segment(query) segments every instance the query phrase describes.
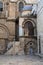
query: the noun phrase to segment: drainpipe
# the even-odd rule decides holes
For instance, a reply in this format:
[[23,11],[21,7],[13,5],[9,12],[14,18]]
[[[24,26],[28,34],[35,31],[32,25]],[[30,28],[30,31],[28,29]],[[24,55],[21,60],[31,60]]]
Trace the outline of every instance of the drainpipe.
[[41,54],[41,45],[40,40],[41,42],[41,37],[39,35],[39,54]]

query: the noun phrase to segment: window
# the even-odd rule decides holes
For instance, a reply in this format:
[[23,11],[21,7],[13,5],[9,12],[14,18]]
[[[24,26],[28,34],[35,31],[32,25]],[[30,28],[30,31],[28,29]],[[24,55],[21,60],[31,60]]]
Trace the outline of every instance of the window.
[[22,9],[24,6],[24,5],[21,1],[19,4],[19,11],[22,11]]
[[0,11],[3,11],[3,4],[4,3],[0,2]]

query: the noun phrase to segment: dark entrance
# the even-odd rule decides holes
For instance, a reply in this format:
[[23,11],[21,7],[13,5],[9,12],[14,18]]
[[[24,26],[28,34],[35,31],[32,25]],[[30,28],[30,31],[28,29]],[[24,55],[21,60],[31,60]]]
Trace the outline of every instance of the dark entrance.
[[27,21],[24,26],[24,33],[28,35],[29,37],[29,35],[32,36],[34,35],[34,29],[33,24],[29,21]]
[[33,47],[30,46],[29,50],[29,54],[32,55],[33,55]]
[[16,19],[15,28],[15,41],[19,41],[19,18]]

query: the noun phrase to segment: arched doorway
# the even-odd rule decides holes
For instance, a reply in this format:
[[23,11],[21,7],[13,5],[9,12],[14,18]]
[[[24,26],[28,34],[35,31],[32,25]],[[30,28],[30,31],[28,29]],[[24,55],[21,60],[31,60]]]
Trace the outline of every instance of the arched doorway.
[[29,21],[27,21],[24,26],[24,35],[27,36],[33,36],[34,34],[34,29],[33,24]]
[[24,49],[25,54],[30,54],[30,55],[35,53],[37,51],[36,47],[37,48],[36,36],[35,38],[34,34],[35,36],[36,27],[35,29],[36,26],[34,22],[34,21],[29,20],[27,21],[26,21],[23,23],[24,35],[25,38]]
[[25,44],[24,48],[24,52],[27,56],[28,54],[31,55],[35,55],[33,54],[38,51],[36,49],[37,47],[37,43],[36,45],[35,41],[30,41],[26,44]]

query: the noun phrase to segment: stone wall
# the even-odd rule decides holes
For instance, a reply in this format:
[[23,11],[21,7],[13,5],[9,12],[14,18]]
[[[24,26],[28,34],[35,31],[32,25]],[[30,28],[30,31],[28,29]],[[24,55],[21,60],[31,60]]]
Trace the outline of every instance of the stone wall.
[[[33,37],[23,36],[25,37],[21,36],[19,40],[20,40],[22,51],[24,51],[24,54],[29,54],[30,52],[29,51],[31,46],[33,48],[33,52],[36,53],[37,51],[37,39],[35,37],[31,38]],[[32,44],[32,45],[29,44],[33,43]]]
[[[11,36],[13,40],[14,37],[15,35],[15,21],[12,21],[4,19],[0,19],[0,37],[3,38],[8,38],[8,40]],[[2,37],[1,35],[2,33]]]
[[[34,30],[34,36],[37,36],[37,19],[35,18],[30,18],[24,17],[20,17],[19,20],[19,36],[24,36],[24,24],[28,21],[29,21],[33,24]],[[21,31],[21,32],[20,33],[20,31]]]
[[6,44],[4,39],[0,39],[0,54],[3,54],[6,50]]
[[7,16],[11,19],[15,19],[16,15],[16,3],[11,3],[10,1],[9,6],[9,16]]
[[[37,17],[37,33],[38,37],[37,35],[38,41],[37,40],[38,46],[38,54],[40,50],[42,51],[39,53],[43,54],[43,46],[42,48],[43,44],[43,41],[42,43],[43,39],[43,0],[40,0],[38,4]],[[40,47],[41,44],[41,48]]]
[[11,47],[11,49],[6,52],[5,55],[24,55],[24,48],[21,46],[23,46],[19,41],[13,42],[15,41],[11,42],[7,45],[11,44],[9,45],[11,45],[12,43],[13,47]]

